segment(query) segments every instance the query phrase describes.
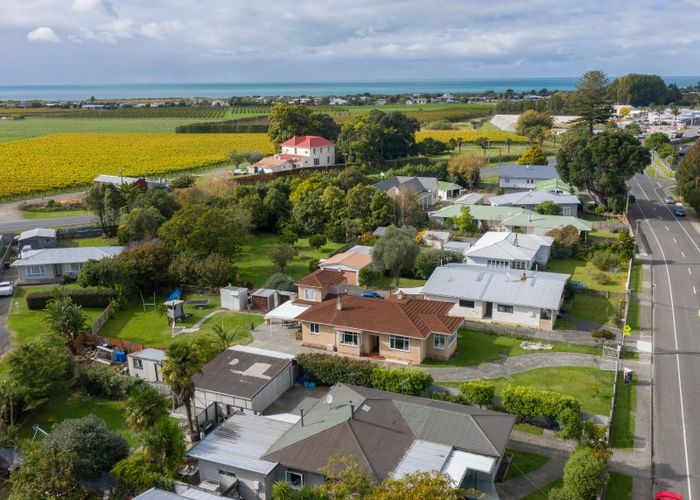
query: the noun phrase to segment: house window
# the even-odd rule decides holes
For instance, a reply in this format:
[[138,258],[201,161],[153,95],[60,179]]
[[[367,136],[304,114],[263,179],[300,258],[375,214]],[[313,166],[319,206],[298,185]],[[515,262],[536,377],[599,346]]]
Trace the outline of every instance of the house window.
[[224,476],[230,477],[232,478],[236,478],[236,473],[234,472],[221,469],[219,469],[218,472],[219,475]]
[[327,159],[327,164],[330,164],[331,163],[330,158],[330,156],[328,156]]
[[475,306],[475,302],[472,300],[466,300],[460,299],[459,302],[459,306],[461,307],[470,308],[474,308]]
[[309,300],[311,301],[315,300],[315,290],[313,289],[305,288],[304,290],[304,294],[305,300]]
[[527,269],[526,265],[528,264],[524,261],[514,261],[512,264],[512,268],[514,269],[518,269],[523,270]]
[[319,166],[320,164],[320,158],[314,158],[314,166]]
[[133,360],[133,364],[135,369],[143,369],[143,364],[141,359],[139,358],[132,358]]
[[410,349],[410,341],[408,337],[391,335],[390,340],[390,348],[394,350],[398,350],[408,352]]
[[311,334],[316,334],[316,335],[320,334],[320,325],[315,323],[310,323],[309,326],[309,330]]
[[343,345],[355,346],[359,346],[359,337],[358,333],[354,332],[339,332],[340,338],[339,343]]
[[434,334],[434,347],[437,349],[445,349],[452,346],[456,340],[457,335],[458,334],[454,333],[450,335],[440,334]]
[[504,268],[508,268],[511,266],[510,265],[509,261],[504,260],[488,259],[487,262],[487,266],[489,267]]
[[43,277],[46,275],[45,266],[43,265],[30,265],[32,266],[27,266],[26,271],[27,276],[28,278],[37,277]]
[[285,473],[285,478],[292,488],[297,489],[301,489],[304,485],[304,479],[303,474],[296,472],[287,470]]
[[509,313],[513,313],[513,306],[507,305],[503,305],[499,304],[497,308],[498,312]]
[[79,274],[82,268],[82,264],[78,263],[68,263],[62,265],[62,270],[64,274]]

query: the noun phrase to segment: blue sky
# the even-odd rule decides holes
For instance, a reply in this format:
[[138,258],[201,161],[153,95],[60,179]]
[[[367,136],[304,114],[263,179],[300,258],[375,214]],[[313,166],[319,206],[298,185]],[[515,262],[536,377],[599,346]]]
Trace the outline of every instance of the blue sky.
[[287,0],[3,0],[0,18],[0,85],[27,84],[164,82],[357,81],[383,79],[405,79],[576,76],[588,69],[601,69],[613,76],[635,71],[677,76],[697,74],[700,62],[700,0],[628,1],[495,0],[490,2],[467,0],[379,0],[327,1]]

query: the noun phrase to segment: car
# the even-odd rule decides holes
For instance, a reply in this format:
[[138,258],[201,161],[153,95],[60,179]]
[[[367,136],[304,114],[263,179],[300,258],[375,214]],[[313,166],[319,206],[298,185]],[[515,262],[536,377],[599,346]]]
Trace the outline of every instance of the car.
[[674,492],[668,491],[662,491],[655,494],[655,500],[684,500],[682,496]]
[[361,297],[370,298],[375,298],[382,299],[385,297],[382,297],[379,293],[372,291],[364,291],[360,293]]
[[571,281],[569,282],[572,287],[579,289],[586,289],[587,287],[587,285],[582,282],[573,280],[569,280]]
[[0,282],[0,296],[12,296],[14,291],[14,286],[12,282]]
[[671,205],[675,204],[675,198],[671,195],[667,195],[664,200],[665,204],[667,204]]
[[628,202],[634,204],[632,203],[636,203],[636,197],[634,193],[630,191],[628,194]]
[[678,217],[683,217],[686,215],[686,211],[684,206],[680,204],[676,204],[673,208],[673,214]]

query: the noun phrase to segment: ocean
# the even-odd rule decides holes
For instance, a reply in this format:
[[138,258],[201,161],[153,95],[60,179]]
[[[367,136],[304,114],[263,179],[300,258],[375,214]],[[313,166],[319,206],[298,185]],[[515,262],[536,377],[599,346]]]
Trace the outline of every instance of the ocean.
[[[569,91],[575,89],[577,77],[555,77],[551,78],[522,78],[439,80],[415,80],[359,82],[217,83],[151,83],[76,85],[26,85],[0,86],[0,100],[82,100],[94,96],[99,99],[155,98],[193,97],[224,98],[235,96],[339,96],[363,93],[390,95],[416,93],[480,93],[490,90],[502,92],[508,89],[518,92],[543,89]],[[663,77],[667,84],[674,83],[680,87],[698,83],[700,76],[671,76]]]

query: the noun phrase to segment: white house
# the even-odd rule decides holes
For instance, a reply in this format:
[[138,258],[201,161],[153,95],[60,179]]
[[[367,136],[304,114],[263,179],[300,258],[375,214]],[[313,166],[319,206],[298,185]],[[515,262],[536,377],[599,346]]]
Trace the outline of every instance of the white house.
[[436,268],[424,287],[422,293],[427,300],[445,301],[455,303],[448,315],[461,317],[469,321],[506,324],[552,330],[562,303],[564,287],[570,276],[565,274],[531,271],[524,271],[463,264],[449,264]]
[[499,168],[499,187],[506,189],[534,189],[537,182],[543,180],[559,178],[558,174],[554,166],[546,165],[506,165]]
[[262,173],[267,174],[271,174],[294,169],[296,165],[292,158],[280,158],[276,156],[266,157],[253,164],[248,167],[248,174],[257,174]]
[[438,199],[442,201],[452,200],[460,196],[465,189],[461,186],[452,182],[442,181],[438,181]]
[[522,234],[511,232],[502,232],[488,231],[465,252],[467,264],[511,269],[530,270],[536,265],[545,265],[549,259],[554,238],[547,236],[541,236],[534,234]]
[[335,144],[331,141],[319,136],[295,136],[281,144],[281,154],[277,155],[280,159],[290,159],[294,160],[298,167],[314,167],[335,165]]
[[391,197],[397,196],[403,189],[415,193],[422,208],[426,209],[436,204],[439,198],[439,184],[437,178],[433,177],[394,176],[389,178],[382,180],[374,184],[377,189],[385,193]]
[[83,247],[49,248],[22,252],[19,258],[10,265],[18,269],[20,283],[40,282],[39,283],[56,281],[65,276],[77,276],[87,260],[100,260],[107,257],[113,257],[119,254],[125,247],[117,246],[109,246],[105,247]]
[[561,215],[568,216],[577,216],[580,201],[577,196],[569,194],[559,194],[547,191],[528,191],[526,192],[517,192],[509,193],[498,196],[491,197],[490,202],[492,206],[511,206],[518,207],[529,210],[534,210],[540,204],[546,201],[551,202],[561,207],[562,211]]
[[163,382],[162,369],[163,363],[167,358],[167,354],[162,350],[151,348],[147,348],[141,351],[127,354],[128,370],[129,376],[140,378],[150,382]]

